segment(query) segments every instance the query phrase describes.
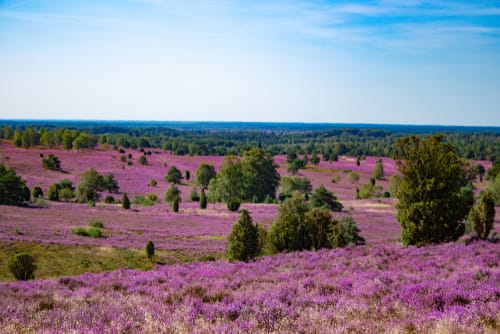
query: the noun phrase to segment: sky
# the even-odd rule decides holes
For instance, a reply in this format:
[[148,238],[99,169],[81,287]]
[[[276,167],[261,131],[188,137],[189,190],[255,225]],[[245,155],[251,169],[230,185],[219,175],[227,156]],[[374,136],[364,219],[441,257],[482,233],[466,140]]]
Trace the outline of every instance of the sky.
[[53,119],[231,121],[409,124],[471,125],[500,126],[500,1],[429,1],[407,0],[351,1],[306,1],[150,0],[22,1],[0,0],[0,119]]

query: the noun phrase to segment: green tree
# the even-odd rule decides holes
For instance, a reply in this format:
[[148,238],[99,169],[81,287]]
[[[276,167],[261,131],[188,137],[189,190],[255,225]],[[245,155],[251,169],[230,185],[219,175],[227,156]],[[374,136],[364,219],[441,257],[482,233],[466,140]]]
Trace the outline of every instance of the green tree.
[[334,222],[333,227],[328,235],[328,239],[331,247],[334,248],[345,247],[351,244],[357,245],[361,245],[365,244],[365,239],[359,235],[360,231],[352,217],[343,217],[339,222]]
[[384,176],[384,171],[382,161],[383,160],[379,159],[376,164],[373,171],[372,176],[374,179],[379,180],[383,178]]
[[231,232],[228,237],[228,241],[226,250],[229,261],[244,261],[246,262],[258,256],[259,252],[259,242],[258,227],[252,223],[252,219],[247,210],[242,210],[242,212],[237,223],[233,225]]
[[483,179],[486,172],[486,170],[482,164],[477,164],[475,168],[476,170],[476,174],[479,176],[480,182],[483,182]]
[[201,163],[198,167],[196,171],[196,183],[200,185],[206,190],[208,186],[211,179],[215,178],[217,174],[213,165],[205,163]]
[[76,187],[76,191],[77,201],[82,203],[91,201],[96,202],[99,198],[99,192],[104,191],[105,187],[104,178],[92,168],[82,174],[80,181]]
[[131,204],[130,201],[130,200],[126,193],[123,193],[121,203],[122,201],[122,207],[127,210],[130,209]]
[[494,223],[496,210],[495,209],[495,203],[491,192],[487,190],[484,193],[477,204],[471,209],[469,216],[474,230],[479,238],[485,240],[489,235]]
[[282,193],[280,196],[283,198],[287,198],[292,196],[294,192],[298,192],[304,195],[311,193],[312,187],[310,180],[306,177],[297,177],[299,176],[289,177],[285,176],[282,180],[281,189]]
[[234,212],[238,210],[240,206],[241,202],[241,200],[235,197],[232,197],[227,200],[227,206],[229,211]]
[[253,148],[243,153],[242,167],[245,186],[245,194],[244,199],[249,200],[255,198],[256,202],[260,203],[264,201],[266,197],[276,198],[276,189],[278,188],[280,180],[280,176],[278,172],[278,165],[274,163],[273,156],[257,148]]
[[148,165],[148,162],[146,156],[143,155],[139,157],[139,164],[144,165]]
[[35,261],[32,255],[28,253],[18,253],[9,261],[8,266],[9,269],[16,279],[24,281],[34,279],[34,271],[36,270],[36,266]]
[[399,187],[401,180],[401,176],[397,174],[393,174],[390,179],[389,184],[389,190],[391,197],[396,197],[397,195],[397,191]]
[[147,256],[150,261],[152,261],[153,258],[155,253],[155,248],[154,243],[150,240],[149,240],[146,245],[145,250]]
[[0,164],[0,204],[9,205],[21,205],[25,202],[26,198],[26,193],[25,189],[27,188],[24,180],[19,176],[15,172],[12,168],[6,168],[4,164]]
[[207,207],[207,198],[205,192],[206,191],[202,188],[201,192],[200,203],[200,208],[202,209],[206,209]]
[[339,212],[343,209],[343,205],[339,202],[336,196],[325,188],[323,184],[319,186],[312,195],[311,200],[311,205],[314,207],[324,207],[330,210],[334,211]]
[[272,252],[293,251],[306,250],[311,249],[312,244],[309,221],[306,215],[309,211],[309,209],[303,197],[295,195],[283,203],[278,209],[278,216],[271,226],[268,237]]
[[325,208],[313,208],[312,210],[306,213],[306,218],[309,223],[309,232],[311,239],[312,249],[317,250],[323,248],[330,248],[330,244],[328,239],[328,235],[332,226],[333,221],[329,210]]
[[63,148],[67,150],[71,150],[73,146],[73,137],[70,130],[65,130],[62,136],[62,142]]
[[189,200],[195,202],[199,201],[200,199],[200,195],[199,195],[196,187],[193,187],[190,192],[189,196]]
[[467,184],[463,161],[456,156],[454,148],[451,144],[444,143],[442,135],[434,135],[425,140],[415,136],[403,138],[397,141],[397,168],[401,175],[401,182],[398,188],[397,195],[399,202],[397,206],[398,212],[397,217],[402,227],[402,237],[404,245],[421,245],[453,241],[459,238],[465,231],[463,220],[467,215],[473,203],[472,189]]
[[167,191],[165,195],[165,201],[168,203],[172,204],[175,199],[175,198],[180,196],[181,192],[177,187],[175,184],[171,184]]
[[177,213],[179,210],[180,196],[178,195],[176,196],[175,196],[173,200],[172,205],[173,212]]
[[230,198],[235,198],[246,199],[245,186],[247,183],[244,179],[243,168],[242,164],[235,156],[226,156],[221,166],[220,172],[218,173],[216,178],[210,182],[210,196],[225,202]]
[[168,183],[179,184],[182,178],[182,174],[180,170],[175,166],[172,166],[169,170],[167,176],[166,175],[166,180]]
[[33,190],[32,194],[34,199],[41,198],[43,198],[43,192],[41,188],[42,187],[37,186],[33,188]]
[[110,193],[118,193],[119,191],[119,186],[117,181],[115,178],[113,173],[110,172],[105,175],[104,175],[102,179],[103,183],[102,185],[104,189],[108,191]]
[[43,168],[56,171],[60,170],[61,167],[61,163],[59,159],[54,155],[53,154],[49,154],[48,157],[44,158],[42,162],[42,164]]

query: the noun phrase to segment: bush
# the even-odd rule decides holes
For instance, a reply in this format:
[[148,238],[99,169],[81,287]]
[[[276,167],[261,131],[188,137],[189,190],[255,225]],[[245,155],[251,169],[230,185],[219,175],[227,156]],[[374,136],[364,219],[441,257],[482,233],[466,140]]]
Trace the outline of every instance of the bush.
[[153,242],[150,240],[149,240],[146,245],[145,250],[147,256],[149,260],[152,260],[154,256],[155,251],[155,247]]
[[351,171],[347,176],[347,180],[352,183],[358,182],[360,178],[359,174],[355,172]]
[[20,253],[15,255],[9,262],[7,266],[16,279],[24,281],[34,279],[34,272],[36,269],[36,265],[34,259],[32,255],[28,253]]
[[172,208],[175,213],[177,213],[179,211],[179,207],[180,197],[178,196],[176,196],[173,201],[172,204]]
[[92,221],[89,225],[90,227],[99,228],[103,228],[104,226],[104,225],[101,221],[97,220]]
[[256,257],[259,253],[258,244],[258,231],[257,226],[252,223],[252,219],[247,210],[242,210],[242,212],[237,223],[233,225],[231,232],[228,237],[228,242],[226,251],[229,261],[247,261]]
[[193,187],[190,192],[190,193],[189,197],[190,201],[197,202],[200,200],[200,196],[197,191],[196,187]]
[[154,187],[158,186],[157,185],[157,181],[154,179],[152,179],[149,184],[149,186]]
[[174,185],[176,184],[171,184],[165,195],[165,201],[168,203],[172,204],[174,200],[176,197],[180,197],[181,191]]
[[476,233],[479,238],[484,240],[487,239],[493,226],[495,219],[495,203],[492,195],[490,191],[486,191],[482,196],[478,204],[475,205],[471,210],[469,214],[470,219],[472,227]]
[[122,207],[125,209],[130,209],[130,201],[126,193],[124,193],[122,197]]
[[54,184],[50,186],[48,190],[48,199],[51,201],[59,201],[59,188],[60,188],[59,184]]
[[89,228],[77,227],[72,229],[72,233],[78,235],[82,236],[98,238],[102,237],[102,232],[100,228],[91,227]]
[[182,178],[182,174],[180,170],[175,166],[172,166],[169,170],[167,175],[165,178],[165,179],[168,183],[179,184]]
[[240,206],[241,202],[238,198],[232,197],[233,198],[229,198],[227,202],[227,207],[229,211],[234,212],[238,210]]
[[139,160],[139,164],[142,165],[148,165],[148,163],[147,158],[143,155],[144,156],[140,156]]
[[383,178],[385,174],[384,173],[383,165],[381,160],[379,159],[376,164],[373,171],[372,176],[375,179],[379,180]]
[[343,205],[338,201],[336,196],[325,188],[323,184],[317,188],[313,194],[312,193],[311,203],[313,207],[323,207],[327,208],[332,211],[339,212],[343,210]]
[[134,198],[133,202],[135,205],[146,206],[152,206],[154,205],[154,201],[150,200],[146,195],[146,197],[141,195],[136,195]]
[[50,153],[48,157],[43,159],[42,164],[42,165],[45,169],[54,170],[60,170],[60,161],[55,155],[51,154]]
[[333,227],[330,232],[328,236],[328,240],[332,248],[344,247],[350,244],[359,245],[365,244],[365,240],[359,234],[360,231],[352,217],[344,217],[339,221],[334,223]]
[[18,176],[12,168],[6,168],[4,164],[0,164],[0,204],[11,205],[22,205],[26,200],[26,187],[25,182],[22,178]]
[[207,207],[207,199],[204,189],[202,188],[200,200],[200,208],[202,209],[206,209]]
[[37,186],[33,188],[32,194],[34,199],[43,198],[43,192],[41,188],[42,187]]
[[68,202],[72,200],[75,196],[73,191],[71,189],[67,188],[63,188],[59,190],[59,195],[58,193],[59,200],[66,202]]
[[113,196],[111,195],[107,195],[104,200],[104,203],[109,204],[111,204],[115,203],[115,200]]

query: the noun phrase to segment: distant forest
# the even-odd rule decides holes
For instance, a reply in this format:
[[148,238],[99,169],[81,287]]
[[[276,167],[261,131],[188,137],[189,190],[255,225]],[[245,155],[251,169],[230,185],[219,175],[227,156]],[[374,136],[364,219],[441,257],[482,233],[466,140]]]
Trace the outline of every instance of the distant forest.
[[90,149],[101,143],[120,147],[138,149],[160,149],[169,150],[179,155],[241,155],[245,151],[253,147],[258,147],[274,155],[294,153],[321,155],[324,160],[334,161],[340,155],[361,156],[393,156],[396,141],[400,138],[411,135],[427,136],[437,133],[442,133],[446,141],[452,143],[460,156],[468,159],[500,161],[500,127],[427,126],[413,125],[336,124],[225,122],[200,122],[104,121],[0,120],[0,138],[14,141],[16,146],[28,148],[36,146],[57,147],[68,149]]

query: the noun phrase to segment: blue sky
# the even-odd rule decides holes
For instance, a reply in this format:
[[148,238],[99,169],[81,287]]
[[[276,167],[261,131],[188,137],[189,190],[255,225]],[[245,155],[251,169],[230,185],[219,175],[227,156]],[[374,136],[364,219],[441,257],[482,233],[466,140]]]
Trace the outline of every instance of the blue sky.
[[224,1],[164,0],[104,1],[0,1],[0,118],[167,120],[195,120],[434,124],[469,125],[500,125],[500,1],[430,1],[408,0],[352,1]]

